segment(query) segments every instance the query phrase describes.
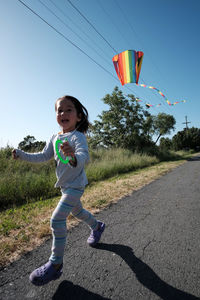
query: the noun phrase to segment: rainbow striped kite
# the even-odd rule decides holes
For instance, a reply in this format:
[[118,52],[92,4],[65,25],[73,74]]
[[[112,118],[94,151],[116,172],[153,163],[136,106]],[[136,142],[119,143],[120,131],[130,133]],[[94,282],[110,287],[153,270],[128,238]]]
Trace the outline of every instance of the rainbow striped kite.
[[122,85],[129,83],[138,83],[140,73],[142,64],[143,56],[143,51],[127,50],[119,54],[115,55],[112,59],[116,72],[120,81]]
[[[151,89],[157,91],[165,100],[168,104],[170,106],[172,106],[181,102],[186,102],[185,100],[179,101],[172,103],[168,100],[166,96],[157,88],[152,86],[148,86],[145,84],[138,84],[142,63],[144,53],[141,51],[130,50],[126,50],[114,56],[112,59],[116,72],[120,81],[122,85],[129,83],[135,83],[139,86]],[[149,108],[155,106],[148,103],[146,103],[146,107]],[[137,98],[136,97],[136,101],[141,102],[141,100]],[[161,104],[156,105],[160,107]]]

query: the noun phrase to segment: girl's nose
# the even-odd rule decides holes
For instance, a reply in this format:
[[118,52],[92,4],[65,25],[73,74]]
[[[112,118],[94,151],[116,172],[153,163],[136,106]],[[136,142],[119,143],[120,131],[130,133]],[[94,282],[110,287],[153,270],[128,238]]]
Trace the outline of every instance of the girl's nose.
[[62,111],[61,116],[62,114],[62,116],[67,114],[67,112],[66,111]]

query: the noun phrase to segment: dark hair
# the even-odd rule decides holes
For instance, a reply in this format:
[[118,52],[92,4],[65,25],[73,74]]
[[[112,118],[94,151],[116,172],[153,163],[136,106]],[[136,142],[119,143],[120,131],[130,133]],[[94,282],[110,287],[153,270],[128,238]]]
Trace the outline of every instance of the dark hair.
[[81,131],[79,132],[86,133],[88,130],[89,125],[88,116],[88,112],[86,108],[79,102],[79,100],[72,96],[66,95],[64,97],[58,98],[55,104],[55,109],[57,112],[57,102],[63,100],[70,100],[74,105],[76,109],[78,117],[81,113],[81,121],[77,122],[76,126],[76,130]]

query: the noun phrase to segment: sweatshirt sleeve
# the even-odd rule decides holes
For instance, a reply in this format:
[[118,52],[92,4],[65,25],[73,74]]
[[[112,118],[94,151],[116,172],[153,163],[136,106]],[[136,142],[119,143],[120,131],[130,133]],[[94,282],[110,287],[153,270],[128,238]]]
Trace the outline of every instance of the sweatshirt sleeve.
[[42,152],[34,153],[28,153],[23,151],[19,149],[16,149],[16,153],[19,158],[23,160],[31,162],[36,163],[44,162],[49,160],[54,156],[53,141],[53,136],[51,139],[45,147]]
[[77,161],[77,167],[81,168],[84,167],[85,164],[89,163],[89,154],[87,140],[85,136],[85,135],[82,134],[80,139],[78,136],[75,140],[75,154]]

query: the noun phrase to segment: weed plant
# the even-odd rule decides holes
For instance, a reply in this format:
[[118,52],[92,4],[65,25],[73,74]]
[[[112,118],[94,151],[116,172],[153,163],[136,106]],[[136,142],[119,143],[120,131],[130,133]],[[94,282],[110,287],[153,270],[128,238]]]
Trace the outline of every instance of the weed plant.
[[[53,159],[50,162],[35,164],[19,160],[13,160],[11,156],[12,149],[8,147],[0,150],[0,211],[1,211],[10,207],[32,202],[51,198],[60,195],[60,190],[54,188],[56,180],[55,169],[55,163]],[[168,160],[174,156],[169,153],[155,156],[145,154],[139,154],[123,149],[111,149],[109,150],[101,149],[94,151],[90,151],[90,162],[86,167],[86,173],[90,184],[95,181],[99,181],[124,173],[150,166],[159,162],[165,158]]]

